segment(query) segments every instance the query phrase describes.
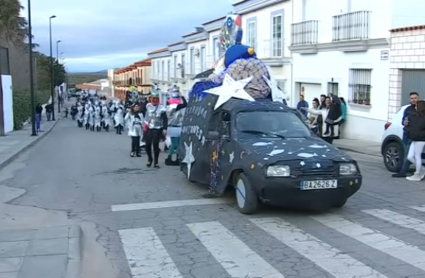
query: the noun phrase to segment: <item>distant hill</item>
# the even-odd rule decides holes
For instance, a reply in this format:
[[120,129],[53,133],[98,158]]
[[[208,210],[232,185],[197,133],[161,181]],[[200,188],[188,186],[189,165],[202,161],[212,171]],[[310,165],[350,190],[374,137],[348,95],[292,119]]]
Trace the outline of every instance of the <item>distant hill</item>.
[[92,72],[72,72],[68,73],[68,77],[69,85],[73,85],[85,83],[89,83],[95,81],[99,79],[107,78],[107,70],[102,70],[104,71]]

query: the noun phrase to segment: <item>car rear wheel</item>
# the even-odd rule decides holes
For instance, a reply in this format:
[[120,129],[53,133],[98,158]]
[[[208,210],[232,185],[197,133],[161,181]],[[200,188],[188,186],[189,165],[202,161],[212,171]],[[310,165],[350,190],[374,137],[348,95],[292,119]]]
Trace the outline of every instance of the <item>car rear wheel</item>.
[[236,198],[238,207],[240,212],[244,214],[252,214],[257,211],[258,203],[258,196],[248,179],[244,173],[240,173],[237,178],[236,186]]
[[385,147],[384,152],[384,164],[388,171],[393,172],[399,172],[401,169],[403,162],[404,155],[404,151],[403,147],[400,143],[396,142],[391,142]]

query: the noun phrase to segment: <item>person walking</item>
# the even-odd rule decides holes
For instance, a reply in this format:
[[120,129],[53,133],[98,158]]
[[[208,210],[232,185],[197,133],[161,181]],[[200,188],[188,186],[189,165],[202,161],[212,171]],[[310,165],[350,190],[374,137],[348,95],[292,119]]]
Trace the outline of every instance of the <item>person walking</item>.
[[[166,113],[166,109],[164,105],[160,104],[160,97],[159,90],[157,89],[151,92],[151,102],[147,104],[146,109],[146,115],[144,123],[145,145],[146,152],[148,157],[147,167],[151,167],[153,162],[155,168],[159,168],[158,160],[160,151],[159,144],[161,137],[165,136],[168,125],[168,118]],[[154,152],[154,156],[152,156],[152,147]]]
[[392,177],[397,178],[404,178],[409,170],[411,164],[409,160],[407,158],[408,152],[411,144],[411,140],[406,136],[406,128],[408,127],[409,123],[408,119],[410,114],[415,114],[416,112],[416,105],[419,100],[419,94],[416,92],[411,92],[410,95],[410,106],[407,107],[404,111],[401,124],[404,126],[403,135],[403,143],[404,151],[403,164],[401,170],[397,173],[393,174]]
[[136,104],[131,107],[129,113],[127,113],[125,117],[125,121],[127,124],[128,130],[128,134],[131,138],[131,150],[130,155],[131,157],[138,156],[136,157],[141,157],[140,148],[140,139],[142,135],[143,130],[142,129],[143,117],[141,113],[139,113],[140,109],[139,105]]
[[405,120],[409,123],[406,126],[406,137],[412,141],[410,145],[408,153],[407,158],[411,163],[415,165],[415,171],[414,175],[406,178],[407,180],[414,181],[421,181],[425,176],[425,169],[422,165],[422,155],[425,145],[425,101],[418,101],[416,104],[416,113],[410,113]]

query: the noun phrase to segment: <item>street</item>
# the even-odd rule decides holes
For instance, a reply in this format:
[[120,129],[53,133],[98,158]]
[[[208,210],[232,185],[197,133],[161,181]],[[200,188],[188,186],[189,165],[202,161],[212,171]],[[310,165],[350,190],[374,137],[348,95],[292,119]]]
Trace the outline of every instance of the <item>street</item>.
[[[0,172],[1,193],[12,197],[3,201],[0,195],[0,203],[5,202],[12,208],[28,207],[29,217],[37,217],[37,213],[31,214],[32,209],[47,209],[49,213],[41,221],[55,226],[58,222],[81,226],[83,234],[82,242],[83,260],[81,277],[124,278],[182,277],[187,278],[258,277],[277,278],[282,277],[301,278],[326,277],[425,277],[425,184],[410,182],[403,179],[393,179],[382,163],[382,158],[354,153],[349,154],[358,161],[364,178],[363,186],[357,194],[351,197],[344,208],[318,213],[263,206],[257,214],[248,216],[238,212],[232,192],[219,199],[204,199],[200,196],[207,191],[207,187],[187,182],[179,167],[166,167],[162,153],[161,169],[146,168],[146,156],[135,158],[129,157],[130,139],[125,135],[117,135],[113,132],[93,132],[78,128],[75,122],[62,118],[51,133]],[[9,220],[0,214],[0,231],[7,222],[18,230],[26,226]],[[34,272],[30,278],[49,278]],[[2,254],[0,242],[0,259]]]

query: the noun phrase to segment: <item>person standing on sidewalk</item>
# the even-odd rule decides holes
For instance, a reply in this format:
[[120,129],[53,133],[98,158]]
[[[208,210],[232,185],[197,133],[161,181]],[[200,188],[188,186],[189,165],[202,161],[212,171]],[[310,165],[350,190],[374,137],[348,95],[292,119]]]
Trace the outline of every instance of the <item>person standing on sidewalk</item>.
[[35,110],[36,116],[36,126],[37,132],[40,132],[41,130],[41,119],[43,108],[41,104],[39,103],[38,103],[35,109],[36,111]]
[[51,118],[52,114],[53,108],[52,104],[48,104],[45,106],[47,121],[50,121],[52,117]]
[[397,178],[402,178],[406,177],[406,175],[410,167],[411,163],[407,158],[410,146],[412,141],[406,136],[406,128],[408,127],[409,123],[409,116],[416,113],[416,105],[419,99],[419,94],[416,92],[411,92],[410,95],[410,106],[407,107],[404,111],[404,113],[402,119],[402,125],[404,126],[403,135],[403,141],[404,151],[403,164],[401,169],[399,173],[396,173],[392,175],[392,177]]
[[425,169],[422,165],[422,155],[425,145],[425,101],[418,101],[416,104],[416,113],[412,113],[408,115],[408,124],[406,127],[406,135],[408,139],[412,140],[409,149],[408,153],[407,158],[413,165],[414,163],[416,169],[414,175],[406,178],[407,180],[414,181],[421,181],[425,176]]

